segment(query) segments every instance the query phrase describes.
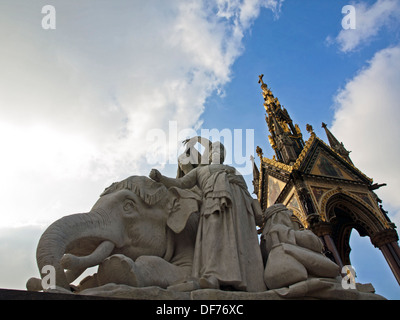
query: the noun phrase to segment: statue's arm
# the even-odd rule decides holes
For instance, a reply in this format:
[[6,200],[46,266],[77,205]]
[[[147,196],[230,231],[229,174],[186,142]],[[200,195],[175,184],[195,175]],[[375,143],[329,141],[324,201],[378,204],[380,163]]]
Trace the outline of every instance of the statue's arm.
[[300,246],[311,250],[317,252],[322,252],[323,248],[323,245],[321,241],[318,236],[315,235],[312,231],[308,230],[301,230],[303,231],[298,230],[300,231],[295,231],[295,234],[296,244]]
[[177,187],[183,189],[189,189],[193,187],[197,184],[197,169],[193,169],[187,174],[184,177],[175,179],[164,176],[157,170],[153,169],[150,174],[150,178],[165,185],[167,188],[172,187]]
[[167,177],[161,175],[160,182],[162,183],[167,187],[177,187],[183,189],[188,189],[192,188],[196,185],[197,181],[197,170],[196,169],[192,170],[188,173],[188,174],[181,178],[176,179]]

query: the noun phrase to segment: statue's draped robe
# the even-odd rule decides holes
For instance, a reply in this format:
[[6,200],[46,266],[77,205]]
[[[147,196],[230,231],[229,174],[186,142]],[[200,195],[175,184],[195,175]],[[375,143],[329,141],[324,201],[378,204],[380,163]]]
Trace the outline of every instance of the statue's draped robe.
[[253,199],[250,195],[243,177],[232,167],[219,164],[213,164],[197,168],[180,179],[172,179],[166,178],[170,184],[180,188],[191,188],[197,185],[203,191],[203,196],[193,262],[193,276],[197,278],[213,276],[217,278],[221,286],[231,286],[238,290],[253,292],[266,290],[263,278],[264,269],[258,241],[254,212],[252,207]]

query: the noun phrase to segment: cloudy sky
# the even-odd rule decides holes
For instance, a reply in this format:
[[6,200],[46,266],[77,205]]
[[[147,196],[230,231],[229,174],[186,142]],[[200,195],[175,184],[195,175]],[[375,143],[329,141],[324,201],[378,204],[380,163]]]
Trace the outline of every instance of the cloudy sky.
[[[261,0],[165,0],[138,1],[118,0],[50,1],[2,0],[0,4],[0,131],[0,190],[2,206],[0,224],[0,287],[23,288],[27,278],[38,275],[35,264],[35,248],[41,233],[53,221],[67,214],[88,211],[106,186],[131,175],[147,175],[152,167],[157,167],[167,175],[174,176],[176,172],[176,157],[185,134],[215,129],[242,133],[244,157],[254,154],[255,146],[261,146],[266,156],[273,156],[268,141],[258,74],[265,74],[264,79],[306,135],[305,124],[312,124],[318,136],[326,139],[320,124],[324,121],[351,153],[352,161],[377,183],[386,182],[388,186],[378,191],[392,220],[400,226],[400,199],[395,192],[400,189],[400,172],[397,168],[400,110],[400,2],[396,0],[335,1]],[[400,291],[380,252],[355,234],[352,238],[353,257],[360,282],[372,282],[379,293],[394,298],[400,298]],[[342,7],[350,4],[356,8],[356,30],[342,29]],[[50,4],[56,9],[56,30],[44,29],[42,7]],[[155,132],[165,134],[163,139],[152,139]],[[252,131],[255,141],[246,141]],[[243,165],[234,156],[232,164]],[[249,184],[252,176],[246,174]]]

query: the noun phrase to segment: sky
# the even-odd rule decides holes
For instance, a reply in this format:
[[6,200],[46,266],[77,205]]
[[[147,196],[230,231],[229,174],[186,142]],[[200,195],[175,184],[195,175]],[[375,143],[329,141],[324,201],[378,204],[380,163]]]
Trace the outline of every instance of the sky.
[[[400,109],[400,2],[396,0],[341,0],[331,1],[309,0],[153,0],[149,1],[59,0],[1,0],[0,5],[0,139],[0,191],[2,207],[0,214],[0,287],[23,289],[27,278],[38,275],[35,259],[36,246],[41,234],[50,223],[68,214],[89,211],[103,190],[112,183],[133,175],[147,175],[153,166],[168,176],[175,177],[177,156],[182,150],[182,140],[193,135],[209,132],[225,134],[225,144],[231,147],[231,164],[241,170],[252,192],[249,158],[260,145],[266,157],[272,157],[258,76],[264,73],[264,79],[308,139],[305,124],[311,124],[319,137],[327,141],[320,123],[325,122],[338,139],[343,142],[356,166],[376,182],[388,184],[377,192],[392,221],[400,226],[400,199],[395,191],[400,189],[400,171],[397,167]],[[390,299],[400,299],[400,288],[379,250],[373,247],[368,238],[362,238],[354,231],[351,237],[351,259],[360,282],[373,284],[378,293]],[[355,29],[343,29],[342,22],[347,16],[341,9],[350,4],[356,9]],[[55,10],[55,29],[46,29],[49,11],[41,12],[44,5],[52,5]]]

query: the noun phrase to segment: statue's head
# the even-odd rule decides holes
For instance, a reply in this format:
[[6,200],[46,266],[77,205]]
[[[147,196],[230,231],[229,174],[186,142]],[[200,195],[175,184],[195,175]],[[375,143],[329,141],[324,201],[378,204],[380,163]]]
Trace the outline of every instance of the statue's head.
[[224,145],[220,142],[214,142],[211,147],[210,157],[209,159],[211,164],[221,164],[224,162],[226,154],[226,151]]
[[286,226],[290,228],[295,228],[294,223],[292,219],[291,218],[293,214],[294,213],[285,206],[286,205],[280,204],[274,204],[266,209],[263,213],[263,221],[264,219],[265,226],[264,230],[269,230],[269,228],[275,225],[282,225]]

